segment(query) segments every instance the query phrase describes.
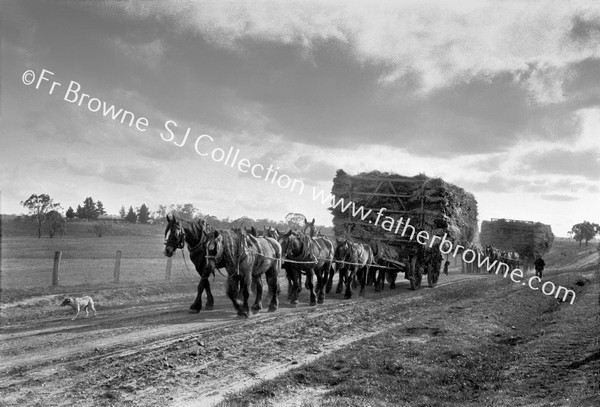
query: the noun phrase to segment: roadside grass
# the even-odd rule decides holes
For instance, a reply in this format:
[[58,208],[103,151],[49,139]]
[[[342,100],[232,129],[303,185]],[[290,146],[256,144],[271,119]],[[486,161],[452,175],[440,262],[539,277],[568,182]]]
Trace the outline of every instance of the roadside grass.
[[[506,393],[517,398],[532,392],[532,397],[526,396],[527,402],[543,401],[543,392],[523,388],[520,396],[510,392],[516,378],[527,380],[520,372],[519,367],[528,356],[522,349],[535,349],[537,345],[562,316],[564,308],[576,313],[575,307],[508,281],[499,276],[491,276],[487,279],[464,283],[458,287],[438,288],[423,301],[439,304],[438,313],[416,319],[408,318],[402,323],[403,315],[396,315],[386,331],[364,340],[357,341],[314,362],[294,369],[273,380],[265,381],[244,391],[230,394],[220,407],[249,405],[256,406],[296,405],[307,406],[455,406],[512,405],[510,401],[503,403]],[[578,296],[584,296],[593,285],[585,275],[558,275],[555,283],[573,287]],[[548,375],[557,374],[550,364]],[[587,358],[595,360],[593,351]],[[576,330],[572,323],[568,328]]]
[[544,256],[547,268],[555,269],[572,268],[574,263],[578,263],[578,271],[587,271],[594,270],[600,259],[600,254],[596,240],[591,241],[587,247],[584,243],[581,247],[576,241],[572,241],[556,240],[550,252]]
[[[27,290],[16,289],[3,291],[0,306],[0,323],[10,323],[63,316],[73,311],[68,307],[60,307],[61,300],[68,296],[76,296],[91,295],[98,311],[150,304],[167,304],[175,302],[187,301],[192,302],[196,291],[196,285],[183,281],[171,281],[169,282],[129,283],[94,285],[81,285],[69,287],[43,287]],[[218,286],[215,289],[225,289]]]

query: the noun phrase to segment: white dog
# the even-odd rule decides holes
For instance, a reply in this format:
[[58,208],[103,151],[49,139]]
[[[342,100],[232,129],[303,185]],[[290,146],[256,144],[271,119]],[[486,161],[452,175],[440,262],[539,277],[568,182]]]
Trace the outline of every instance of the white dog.
[[76,311],[76,315],[72,320],[76,319],[80,312],[81,308],[85,308],[86,316],[83,318],[88,318],[89,314],[88,307],[94,312],[94,317],[96,316],[96,312],[92,298],[88,296],[83,296],[85,297],[77,298],[69,297],[65,298],[61,304],[61,306],[65,306],[69,305]]

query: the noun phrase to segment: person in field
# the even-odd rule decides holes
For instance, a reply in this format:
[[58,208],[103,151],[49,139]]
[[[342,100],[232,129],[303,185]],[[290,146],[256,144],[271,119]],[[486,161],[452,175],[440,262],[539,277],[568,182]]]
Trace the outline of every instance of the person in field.
[[537,256],[536,261],[535,259],[534,264],[536,275],[537,276],[541,279],[542,277],[542,273],[544,269],[545,265],[545,262],[541,256]]

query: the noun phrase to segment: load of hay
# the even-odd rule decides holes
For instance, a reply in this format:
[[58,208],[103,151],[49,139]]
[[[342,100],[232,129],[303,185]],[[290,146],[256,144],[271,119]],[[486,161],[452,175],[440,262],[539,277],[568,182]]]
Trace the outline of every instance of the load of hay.
[[[334,217],[333,222],[336,235],[343,235],[348,233],[357,238],[366,241],[376,238],[393,244],[401,239],[402,227],[397,234],[383,229],[381,219],[378,225],[373,225],[377,216],[377,211],[381,208],[388,209],[383,215],[398,219],[410,220],[410,224],[417,229],[441,236],[445,233],[456,244],[466,246],[472,242],[477,232],[477,202],[472,194],[457,186],[446,182],[439,178],[430,178],[422,174],[411,177],[375,171],[352,176],[339,169],[333,181],[332,193],[336,200],[344,198],[345,202],[352,201],[357,209],[360,205],[367,209],[372,209],[372,213],[364,221],[357,217],[352,216],[351,209],[343,212],[340,205],[330,209]],[[405,237],[411,236],[409,231]]]
[[489,221],[483,221],[480,236],[481,245],[491,245],[501,250],[510,251],[515,251],[524,257],[532,258],[538,255],[542,256],[548,252],[551,248],[554,240],[554,234],[552,233],[551,226],[538,222],[510,220],[506,219],[497,219]]

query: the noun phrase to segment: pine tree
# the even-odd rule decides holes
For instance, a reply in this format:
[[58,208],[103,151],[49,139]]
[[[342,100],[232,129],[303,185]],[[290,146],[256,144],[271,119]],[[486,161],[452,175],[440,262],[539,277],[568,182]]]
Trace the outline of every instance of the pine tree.
[[84,219],[85,218],[85,214],[83,208],[82,209],[81,205],[78,205],[76,212],[76,216],[80,219]]
[[65,216],[70,219],[73,219],[75,216],[75,212],[72,207],[69,207],[66,212]]
[[125,218],[127,214],[124,206],[123,204],[119,212],[120,217],[123,219]]
[[142,204],[137,213],[139,223],[143,224],[147,224],[150,218],[150,213],[148,207],[144,204]]
[[83,212],[84,218],[92,220],[97,218],[99,214],[97,209],[96,204],[91,197],[89,197],[84,200]]
[[106,212],[103,205],[101,201],[98,201],[96,204],[97,211],[98,215],[105,215],[106,213]]
[[130,223],[136,223],[137,220],[137,216],[134,211],[132,206],[130,206],[129,210],[126,216],[125,215],[125,220]]

